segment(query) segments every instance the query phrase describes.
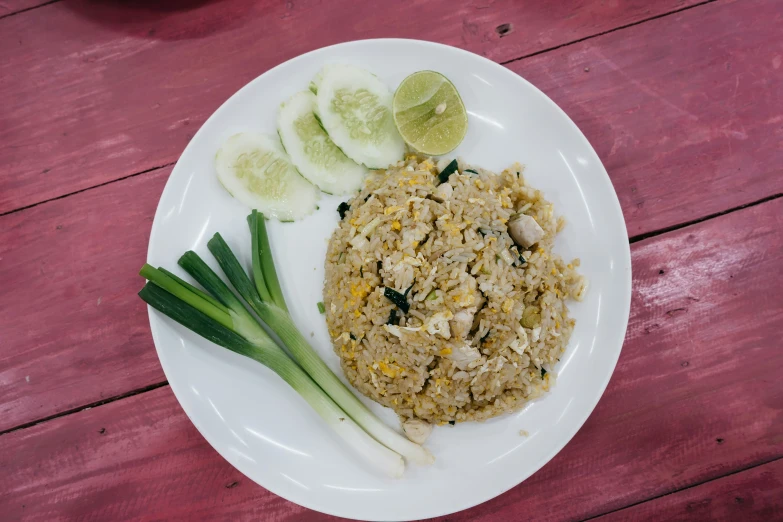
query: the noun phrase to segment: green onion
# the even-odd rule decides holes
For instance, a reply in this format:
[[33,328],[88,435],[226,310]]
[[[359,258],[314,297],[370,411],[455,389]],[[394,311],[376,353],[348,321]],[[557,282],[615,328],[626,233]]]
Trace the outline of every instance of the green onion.
[[[277,275],[267,243],[260,237],[252,243],[263,249],[266,243],[266,252],[252,253],[253,270],[256,286],[254,288],[235,256],[226,243],[217,233],[207,245],[228,278],[237,291],[262,320],[281,340],[292,357],[343,410],[375,439],[412,462],[419,464],[430,464],[435,460],[426,449],[410,441],[381,422],[339,379],[327,366],[298,330],[286,308],[280,306],[274,298],[275,293],[279,292],[279,301],[284,303],[281,290],[273,291],[269,288],[273,303],[263,300],[255,290],[260,286],[259,277],[268,285],[270,281],[277,282]],[[260,236],[265,232],[264,217],[259,213],[256,218],[258,222],[256,227],[251,227],[251,234]],[[197,281],[202,282],[195,274],[191,273]],[[267,262],[263,263],[266,255]]]
[[221,320],[215,317],[203,304],[195,306],[187,304],[174,294],[170,293],[150,280],[139,293],[140,297],[151,306],[203,337],[214,343],[246,356],[250,357],[256,348],[253,344],[233,329],[233,324],[229,321],[227,325]]
[[364,431],[276,344],[212,270],[194,253],[189,252],[180,261],[197,280],[206,282],[207,288],[217,300],[210,298],[191,285],[147,264],[142,267],[140,275],[150,280],[139,293],[140,297],[152,307],[206,339],[234,352],[260,362],[272,370],[293,388],[346,443],[379,470],[393,477],[399,477],[404,469],[404,463],[400,455],[384,446]]
[[439,184],[441,184],[448,181],[449,176],[454,173],[458,171],[458,163],[457,159],[453,159],[438,175]]
[[233,320],[229,314],[229,309],[223,304],[204,296],[191,285],[186,286],[161,271],[156,269],[149,264],[145,264],[140,271],[140,275],[144,277],[188,304],[197,308],[204,313],[209,315],[212,319],[229,328],[233,327]]
[[323,302],[318,302],[317,305],[320,315],[325,313],[325,306]]
[[[265,285],[272,299],[265,299],[265,302],[272,302],[284,310],[288,311],[277,276],[266,229],[264,216],[254,209],[248,219],[251,226],[251,237],[253,252],[252,267],[256,286],[259,290],[260,296],[264,296],[263,292],[260,291],[261,287]],[[252,228],[253,221],[255,221],[256,226]]]
[[169,277],[173,279],[190,290],[213,304],[217,306],[222,306],[219,302],[210,295],[198,288],[185,281],[174,274],[170,272],[164,268],[158,266],[158,270]]
[[338,207],[337,210],[340,216],[341,221],[342,220],[350,209],[350,205],[346,202],[341,202]]
[[[271,301],[271,295],[270,295],[263,278],[260,267],[261,267],[260,260],[253,259],[252,265],[253,267],[253,276],[255,281],[259,282],[256,287],[261,299],[265,301]],[[259,254],[260,250],[258,243],[258,234],[252,232],[257,228],[258,212],[254,209],[248,218],[248,222],[251,232],[251,255],[254,259]]]
[[437,298],[437,294],[435,288],[428,293],[428,294],[425,299],[428,300],[436,300]]
[[384,287],[384,296],[401,309],[406,314],[409,310],[410,306],[405,295],[398,292],[388,287]]

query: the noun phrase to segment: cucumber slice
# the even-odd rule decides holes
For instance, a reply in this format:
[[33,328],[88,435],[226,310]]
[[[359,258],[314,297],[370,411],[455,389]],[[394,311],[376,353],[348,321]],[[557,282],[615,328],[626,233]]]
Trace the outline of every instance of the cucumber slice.
[[366,168],[350,160],[332,141],[313,115],[317,97],[310,91],[298,92],[282,105],[278,117],[278,130],[283,146],[301,175],[325,192],[332,194],[343,194],[358,190],[367,171]]
[[256,209],[268,217],[276,218],[282,221],[292,221],[308,215],[315,209],[318,198],[318,189],[311,184],[299,174],[282,147],[276,136],[250,132],[232,135],[216,154],[215,165],[219,181],[232,196],[248,206]]
[[332,140],[349,158],[370,168],[385,168],[401,159],[405,149],[405,145],[395,126],[392,115],[392,94],[386,85],[371,73],[355,66],[334,64],[326,67],[313,79],[317,92],[316,114]]

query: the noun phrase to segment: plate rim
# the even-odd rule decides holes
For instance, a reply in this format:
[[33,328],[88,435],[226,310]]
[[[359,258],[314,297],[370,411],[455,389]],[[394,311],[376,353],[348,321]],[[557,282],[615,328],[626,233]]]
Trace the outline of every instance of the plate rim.
[[[518,73],[486,57],[458,47],[431,41],[403,38],[372,38],[343,42],[311,50],[282,62],[258,75],[232,94],[207,118],[182,151],[167,179],[156,208],[148,242],[147,257],[149,261],[160,225],[161,206],[173,185],[172,180],[181,167],[180,162],[196,139],[216,116],[227,108],[232,99],[249,90],[265,76],[279,69],[292,66],[308,57],[340,48],[359,46],[369,43],[378,44],[413,44],[442,49],[470,59],[476,58],[485,62],[488,66],[513,77],[537,93],[556,111],[560,113],[593,155],[601,175],[597,181],[607,185],[613,196],[610,210],[621,227],[627,240],[628,236],[627,227],[619,198],[606,169],[597,152],[582,131],[564,110],[543,92]],[[622,269],[624,276],[620,282],[626,298],[618,306],[617,315],[624,318],[622,328],[617,329],[610,371],[596,388],[597,392],[590,408],[585,408],[574,424],[573,432],[541,459],[536,469],[504,483],[493,493],[477,497],[465,502],[456,501],[446,510],[433,510],[419,514],[416,518],[432,518],[456,513],[477,506],[502,495],[520,484],[542,469],[574,438],[598,405],[614,373],[622,351],[630,317],[632,290],[632,270],[630,242],[625,241],[621,259],[625,265]],[[234,465],[231,461],[205,433],[184,406],[180,396],[179,384],[172,381],[161,356],[160,343],[153,322],[157,312],[151,306],[147,305],[150,330],[157,356],[169,386],[181,409],[206,442],[233,468],[253,482],[275,495],[302,507],[330,515],[357,520],[414,520],[415,518],[359,518],[352,514],[341,513],[318,502],[309,502],[306,495],[295,499],[281,492],[273,485],[261,484]]]

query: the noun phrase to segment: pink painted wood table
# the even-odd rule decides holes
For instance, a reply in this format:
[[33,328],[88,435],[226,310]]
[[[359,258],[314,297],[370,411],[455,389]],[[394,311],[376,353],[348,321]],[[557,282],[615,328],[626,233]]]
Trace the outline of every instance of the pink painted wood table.
[[0,520],[324,520],[330,518],[286,502],[244,478],[208,446],[180,409],[165,380],[154,350],[136,272],[145,259],[150,226],[161,190],[182,149],[210,113],[243,84],[277,64],[309,50],[347,40],[391,36],[433,40],[470,50],[503,64],[542,89],[580,125],[606,165],[624,210],[633,258],[632,312],[623,351],[608,389],[584,427],[554,460],[513,490],[447,520],[783,520],[783,98],[783,3],[779,0],[645,0],[529,2],[506,0],[411,0],[400,2],[202,0],[159,2],[95,0],[0,0]]

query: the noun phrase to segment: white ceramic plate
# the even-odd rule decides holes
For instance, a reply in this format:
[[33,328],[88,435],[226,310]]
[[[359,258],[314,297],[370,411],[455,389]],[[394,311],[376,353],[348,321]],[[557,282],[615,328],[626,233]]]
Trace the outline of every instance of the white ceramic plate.
[[[387,479],[365,468],[295,393],[266,368],[204,341],[151,309],[149,315],[154,342],[167,378],[183,409],[208,442],[230,463],[261,486],[293,502],[321,512],[357,519],[388,520],[416,519],[448,514],[476,505],[511,489],[543,466],[573,437],[596,405],[609,380],[619,356],[629,314],[631,283],[630,252],[621,208],[606,171],[589,143],[572,121],[544,94],[509,70],[486,59],[452,47],[412,40],[376,40],[347,43],[317,50],[284,63],[250,82],[215,112],[190,142],[169,178],[157,210],[149,244],[148,262],[181,272],[175,262],[184,251],[194,249],[217,269],[205,243],[218,230],[242,259],[249,260],[249,234],[245,220],[249,210],[228,195],[218,183],[213,168],[214,153],[228,136],[244,130],[275,132],[277,106],[296,91],[306,89],[311,78],[325,63],[351,63],[373,71],[393,89],[410,73],[425,69],[440,71],[456,85],[469,112],[469,133],[455,155],[497,171],[518,160],[526,165],[525,176],[533,186],[542,189],[569,223],[557,239],[556,250],[565,258],[579,257],[590,285],[585,301],[571,306],[577,325],[569,346],[557,369],[557,383],[549,394],[516,413],[482,423],[437,427],[427,444],[438,460],[429,468],[408,466],[402,480]],[[272,223],[269,228],[275,259],[285,296],[297,324],[336,373],[342,375],[316,302],[322,301],[323,264],[328,238],[337,224],[339,197],[322,196],[319,211],[297,224]],[[398,425],[393,412],[366,401],[389,424]]]

